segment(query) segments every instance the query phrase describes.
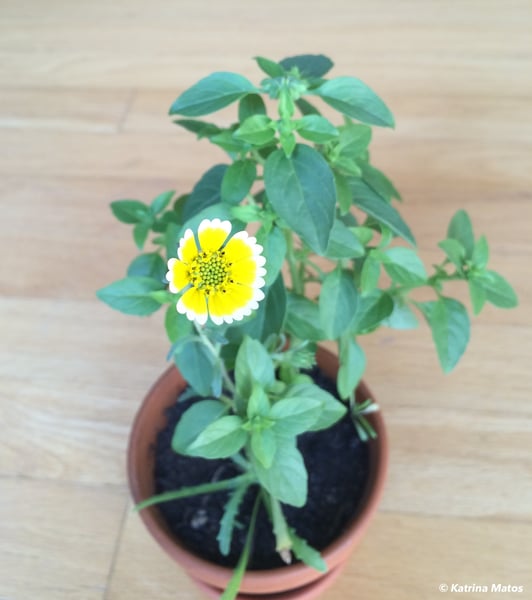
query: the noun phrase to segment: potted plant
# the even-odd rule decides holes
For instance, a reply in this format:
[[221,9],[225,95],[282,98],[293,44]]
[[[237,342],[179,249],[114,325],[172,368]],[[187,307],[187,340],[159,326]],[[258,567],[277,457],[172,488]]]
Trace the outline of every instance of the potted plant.
[[[468,285],[474,315],[488,302],[504,309],[517,305],[516,295],[504,277],[488,268],[488,244],[484,236],[475,238],[469,216],[462,210],[453,215],[440,246],[443,258],[429,274],[417,253],[413,234],[395,206],[401,196],[388,178],[370,160],[371,126],[394,127],[394,118],[384,102],[363,82],[353,77],[327,77],[333,63],[324,55],[302,55],[275,62],[258,56],[255,61],[265,75],[259,86],[236,73],[218,72],[202,79],[181,94],[169,109],[177,124],[225,151],[229,158],[206,171],[189,194],[162,193],[149,204],[136,200],[118,200],[110,205],[116,218],[133,226],[133,238],[140,253],[127,268],[127,276],[99,290],[97,297],[123,313],[146,316],[166,305],[165,327],[171,345],[169,357],[175,364],[157,382],[147,396],[134,424],[129,451],[129,476],[135,502],[151,532],[212,597],[233,598],[253,593],[275,598],[313,598],[337,574],[375,509],[382,489],[386,464],[386,443],[383,423],[372,395],[361,379],[367,362],[357,339],[380,328],[411,329],[422,315],[430,327],[443,371],[451,371],[467,347],[470,329],[467,307],[447,294],[446,282],[460,280]],[[238,118],[227,128],[197,118],[235,104]],[[337,358],[317,345],[326,340],[336,343]],[[329,113],[339,112],[342,120],[336,124],[318,110],[318,103]],[[421,287],[433,293],[430,300],[417,300]],[[144,250],[149,238],[154,248]]]

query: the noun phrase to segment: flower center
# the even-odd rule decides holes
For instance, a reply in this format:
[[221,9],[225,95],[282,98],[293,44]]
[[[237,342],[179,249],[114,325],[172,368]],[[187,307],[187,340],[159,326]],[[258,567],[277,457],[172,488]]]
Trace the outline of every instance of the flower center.
[[225,258],[225,253],[222,249],[212,253],[201,252],[194,260],[191,265],[190,271],[191,283],[196,288],[204,291],[208,294],[213,289],[217,290],[226,283],[230,275],[229,264]]

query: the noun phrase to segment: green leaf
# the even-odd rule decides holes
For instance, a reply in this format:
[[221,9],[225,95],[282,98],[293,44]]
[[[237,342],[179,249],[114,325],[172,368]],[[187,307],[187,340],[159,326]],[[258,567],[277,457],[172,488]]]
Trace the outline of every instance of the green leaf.
[[171,106],[169,113],[171,115],[180,114],[184,116],[195,117],[209,114],[225,107],[249,93],[255,92],[257,90],[248,79],[238,74],[227,72],[216,72],[204,78],[182,93]]
[[157,301],[150,297],[150,292],[163,289],[163,285],[159,281],[146,277],[128,277],[117,281],[97,291],[97,297],[112,308],[126,314],[141,316],[146,316],[152,314],[160,308],[161,304]]
[[[319,408],[316,415],[312,414],[308,414],[305,419],[303,424],[299,423],[297,419],[291,419],[292,423],[288,423],[283,416],[282,421],[275,425],[275,430],[284,435],[295,435],[307,431],[316,431],[328,428],[338,421],[346,413],[346,407],[331,394],[313,383],[296,383],[290,387],[286,393],[286,398],[301,398],[307,405],[310,409],[310,399],[319,404]],[[314,422],[311,421],[315,415]],[[274,406],[278,406],[281,401]]]
[[259,115],[261,114],[248,117],[235,132],[233,135],[236,139],[244,141],[255,146],[262,146],[269,143],[275,139],[275,130],[273,121],[266,115]]
[[215,400],[204,400],[195,403],[185,411],[178,422],[173,435],[171,445],[174,451],[181,454],[187,454],[187,449],[207,426],[214,422],[225,414],[228,409],[222,402]]
[[350,124],[341,128],[339,142],[335,151],[341,156],[353,159],[359,157],[362,153],[366,151],[371,140],[372,135],[372,131],[369,126],[357,124]]
[[234,490],[224,508],[224,513],[220,522],[220,528],[217,537],[220,551],[222,555],[227,556],[230,550],[232,536],[241,503],[249,487],[249,481],[245,481]]
[[133,229],[133,237],[136,245],[139,250],[142,250],[149,234],[151,227],[148,223],[137,223]]
[[257,460],[265,469],[269,469],[273,462],[276,453],[277,443],[275,434],[272,429],[257,429],[259,430],[252,431],[250,447],[253,454]]
[[172,344],[183,338],[191,333],[193,329],[192,323],[187,317],[176,310],[176,304],[168,306],[165,316],[165,329],[169,340]]
[[182,217],[185,222],[206,208],[212,206],[221,202],[221,192],[222,182],[228,169],[228,165],[222,164],[218,164],[209,169],[200,179],[194,187],[191,193],[185,201],[183,206]]
[[149,214],[149,207],[143,202],[136,200],[119,200],[111,203],[110,206],[113,215],[120,221],[127,224],[134,224],[142,222]]
[[298,120],[295,121],[296,128],[300,136],[310,141],[320,144],[322,144],[332,140],[338,137],[339,132],[329,120],[323,117],[316,115],[307,115]]
[[362,181],[351,177],[349,181],[351,190],[353,194],[353,203],[363,211],[374,218],[380,223],[384,224],[396,234],[415,246],[415,240],[410,229],[396,210],[384,200]]
[[262,98],[259,94],[249,94],[240,99],[238,110],[238,119],[241,123],[248,118],[257,115],[266,115],[266,107]]
[[361,270],[360,283],[361,291],[362,295],[366,295],[374,291],[377,287],[379,282],[380,276],[381,263],[373,253],[369,253],[365,259]]
[[228,458],[240,451],[247,441],[248,435],[242,428],[242,419],[236,415],[223,416],[210,424],[204,429],[187,449],[187,455],[194,456],[210,459]]
[[485,269],[487,265],[489,258],[489,249],[487,240],[485,236],[481,236],[475,243],[472,255],[472,259],[473,263],[477,269]]
[[268,396],[261,384],[255,382],[253,385],[252,391],[247,404],[246,413],[248,420],[258,416],[265,417],[270,413],[270,404]]
[[353,258],[363,256],[365,252],[364,248],[361,244],[356,235],[338,219],[335,219],[325,256],[331,259]]
[[251,479],[249,474],[245,474],[233,478],[192,486],[173,491],[165,492],[161,494],[155,495],[139,503],[135,506],[135,510],[139,511],[150,506],[161,503],[191,497],[198,495],[214,493],[220,491],[236,488],[246,482],[251,484]]
[[174,355],[174,361],[184,378],[199,395],[204,396],[212,395],[216,390],[212,388],[216,383],[217,378],[220,376],[219,367],[212,353],[202,341],[195,338],[191,338],[179,346]]
[[287,246],[285,236],[279,227],[275,226],[266,234],[264,228],[260,229],[257,235],[257,240],[259,244],[263,246],[263,254],[266,259],[266,266],[267,272],[265,277],[266,285],[271,285],[278,277],[285,258]]
[[320,326],[320,311],[318,305],[309,299],[289,292],[288,299],[286,321],[285,325],[288,332],[300,340],[318,341],[326,339],[326,335]]
[[346,115],[368,124],[390,127],[394,127],[395,123],[392,113],[384,103],[368,86],[358,79],[351,77],[340,77],[325,82],[312,92],[318,95],[328,104],[337,110]]
[[471,258],[474,248],[475,243],[471,221],[468,214],[463,210],[458,210],[452,218],[448,227],[447,234],[447,238],[457,240],[465,248],[466,258]]
[[278,77],[282,77],[285,72],[283,67],[278,63],[266,58],[259,56],[254,57],[259,67],[264,73],[273,78]]
[[236,389],[239,396],[247,401],[251,394],[255,383],[259,383],[262,387],[266,387],[275,380],[274,365],[271,357],[261,342],[246,336],[241,345],[236,358],[235,369],[235,377]]
[[179,125],[188,131],[192,132],[197,134],[198,140],[205,137],[209,138],[221,132],[222,131],[217,125],[199,120],[187,119],[179,119],[174,121],[174,123]]
[[446,239],[442,241],[437,245],[445,252],[447,257],[457,268],[461,269],[465,260],[466,251],[464,247],[458,240],[454,239]]
[[293,439],[285,439],[278,436],[276,458],[269,469],[264,468],[261,463],[252,456],[252,462],[259,481],[273,497],[284,503],[298,507],[304,506],[307,498],[307,487],[308,477],[302,455],[298,450]]
[[311,384],[300,384],[289,390],[288,396],[276,402],[271,408],[269,418],[276,420],[274,427],[275,432],[285,436],[295,437],[301,433],[308,431],[318,419],[322,406],[321,399],[313,397],[311,388],[316,387]]
[[368,163],[364,162],[360,164],[362,172],[362,177],[366,184],[384,199],[389,202],[394,198],[401,201],[401,196],[393,184],[384,173]]
[[174,190],[170,190],[162,193],[157,196],[152,202],[150,207],[153,214],[158,214],[162,212],[168,205],[174,196],[176,192]]
[[295,101],[297,107],[303,116],[308,115],[320,115],[320,111],[303,98],[300,98]]
[[347,271],[336,269],[325,277],[321,289],[319,300],[320,323],[328,339],[336,339],[344,332],[348,329],[356,313],[358,301],[358,293],[351,276]]
[[516,294],[512,287],[504,277],[496,272],[491,270],[487,270],[479,274],[475,274],[472,279],[474,282],[484,290],[486,301],[500,308],[515,308],[518,304],[518,299]]
[[210,137],[210,142],[218,146],[228,153],[233,159],[235,154],[248,152],[250,146],[244,141],[234,137],[234,131],[231,129],[227,129]]
[[142,254],[134,259],[129,266],[127,272],[127,276],[134,276],[147,277],[161,282],[166,285],[166,272],[168,271],[166,263],[157,252],[152,253]]
[[401,298],[397,297],[394,300],[394,305],[393,310],[389,317],[382,322],[382,325],[390,328],[400,330],[408,330],[417,328],[419,325],[418,319],[409,306]]
[[311,147],[297,144],[292,157],[288,159],[282,150],[278,150],[269,155],[265,165],[264,176],[267,196],[275,210],[295,232],[299,234],[307,245],[318,254],[323,254],[327,248],[330,234],[334,221],[334,214],[336,202],[336,193],[333,175],[324,158]]
[[285,58],[278,63],[287,71],[289,71],[296,66],[303,77],[311,77],[319,78],[324,76],[335,65],[329,58],[324,55],[299,55]]
[[254,161],[247,159],[235,161],[225,172],[221,185],[221,200],[226,203],[234,205],[239,204],[247,195],[250,191],[256,177],[256,166]]
[[352,337],[345,335],[339,343],[339,358],[340,366],[337,378],[337,387],[340,397],[344,399],[348,399],[357,387],[361,379],[366,367],[366,359],[364,351]]
[[387,249],[382,255],[382,262],[386,271],[392,280],[403,285],[416,285],[424,282],[427,278],[427,274],[424,266],[421,260],[415,251],[409,248],[401,247],[395,247]]
[[292,544],[292,550],[296,558],[318,571],[324,573],[328,570],[327,565],[318,551],[312,547],[302,538],[297,535],[294,529],[289,528],[289,534]]
[[469,291],[474,315],[478,315],[481,311],[486,301],[486,293],[483,287],[478,284],[474,279],[470,279],[468,282]]
[[345,215],[349,213],[352,203],[352,195],[351,190],[349,186],[348,180],[342,175],[334,171],[334,177],[336,192],[337,200],[340,210],[341,215]]
[[470,323],[466,308],[461,303],[454,299],[442,297],[437,301],[425,302],[417,304],[422,311],[430,327],[442,369],[446,373],[452,370],[464,352],[468,343],[470,334]]
[[394,303],[392,298],[387,294],[378,290],[374,290],[373,292],[360,298],[359,301],[356,315],[351,327],[352,331],[357,334],[361,334],[371,332],[390,316],[394,309]]

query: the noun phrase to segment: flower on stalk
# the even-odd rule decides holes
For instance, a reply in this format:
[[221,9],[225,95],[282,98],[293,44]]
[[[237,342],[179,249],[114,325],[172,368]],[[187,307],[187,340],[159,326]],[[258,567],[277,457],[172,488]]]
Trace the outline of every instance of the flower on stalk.
[[203,326],[209,316],[216,325],[240,320],[258,308],[258,302],[265,298],[262,289],[265,284],[265,259],[262,255],[263,248],[246,231],[239,231],[229,238],[232,226],[230,222],[217,219],[209,220],[205,219],[200,223],[197,233],[197,242],[192,229],[187,229],[178,246],[178,258],[173,258],[168,261],[168,272],[166,277],[169,282],[169,290],[174,293],[184,292],[177,304],[177,311],[186,315],[188,319]]

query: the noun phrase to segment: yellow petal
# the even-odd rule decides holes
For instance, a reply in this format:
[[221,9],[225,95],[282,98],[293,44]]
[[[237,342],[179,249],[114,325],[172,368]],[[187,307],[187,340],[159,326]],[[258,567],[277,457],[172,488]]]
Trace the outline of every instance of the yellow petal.
[[184,288],[190,283],[190,279],[188,267],[183,263],[181,261],[175,260],[172,265],[170,270],[171,278],[171,282],[178,291]]
[[234,264],[241,260],[250,259],[253,255],[252,249],[248,243],[239,237],[233,236],[228,242],[224,248],[226,260]]
[[216,317],[221,318],[226,317],[231,315],[234,310],[230,298],[227,293],[223,293],[222,291],[216,291],[211,293],[209,297],[209,311],[210,315]]
[[248,259],[240,260],[234,263],[231,267],[231,278],[237,283],[238,283],[250,286],[257,280],[257,267],[256,262],[250,258]]
[[179,245],[178,252],[179,259],[185,263],[190,264],[198,254],[198,251],[195,240],[192,230],[187,229],[184,236],[181,240]]
[[205,321],[207,314],[207,305],[205,295],[205,293],[193,287],[183,294],[183,295],[179,301],[177,307],[178,311],[182,313],[186,313],[188,318],[192,320],[192,317],[198,317],[198,321]]
[[201,251],[209,253],[217,251],[222,246],[230,232],[231,228],[230,222],[227,221],[221,222],[218,218],[211,221],[206,220],[201,223],[198,230],[198,237]]
[[223,295],[226,296],[226,305],[230,311],[230,314],[245,307],[252,299],[255,291],[252,288],[245,285],[240,285],[236,283],[226,287],[226,293]]

